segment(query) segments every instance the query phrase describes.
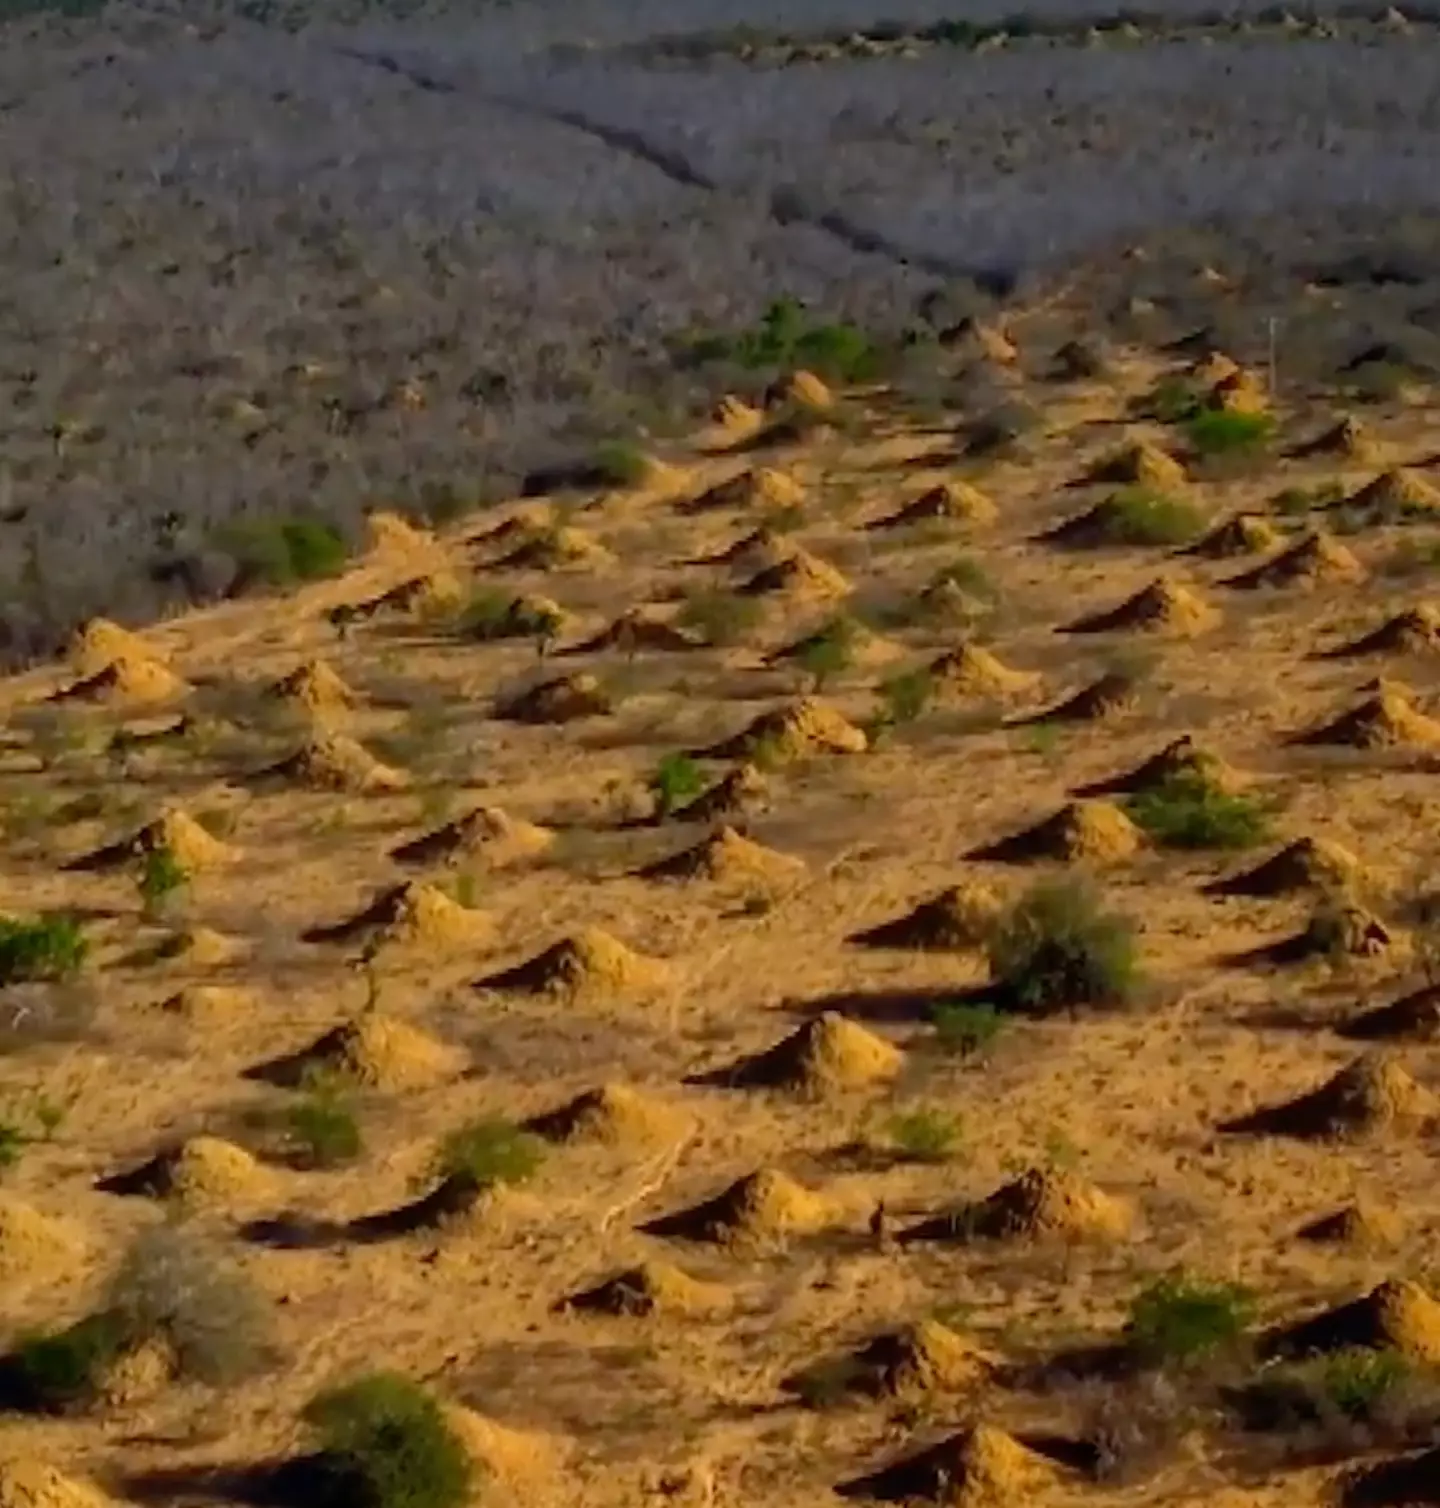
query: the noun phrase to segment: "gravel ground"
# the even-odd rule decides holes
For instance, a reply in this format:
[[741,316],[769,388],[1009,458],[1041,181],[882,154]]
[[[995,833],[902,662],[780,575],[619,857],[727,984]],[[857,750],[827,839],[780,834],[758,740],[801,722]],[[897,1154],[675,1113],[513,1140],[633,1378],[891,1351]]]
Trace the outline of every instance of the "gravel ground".
[[[1283,262],[1301,241],[1278,227],[1331,222],[1391,224],[1406,211],[1410,253],[1433,264],[1434,235],[1414,214],[1440,206],[1440,46],[1429,34],[1108,48],[954,52],[763,71],[721,58],[699,70],[652,69],[603,52],[551,58],[539,50],[557,41],[614,43],[715,24],[698,8],[565,4],[296,34],[237,22],[197,34],[150,15],[10,33],[0,63],[0,391],[12,399],[0,446],[0,553],[11,576],[15,648],[36,648],[84,611],[148,614],[157,598],[143,571],[164,514],[183,516],[182,545],[202,548],[226,519],[314,507],[352,528],[363,502],[413,499],[425,485],[493,492],[522,468],[654,416],[655,394],[696,395],[675,375],[666,342],[679,329],[746,322],[782,292],[878,328],[904,324],[922,292],[994,268],[1023,271],[1022,294],[1113,241],[1217,217],[1266,222],[1244,255]],[[730,5],[725,21],[834,27],[873,19],[857,4]],[[408,377],[425,385],[424,412],[397,411],[384,397]],[[933,21],[943,6],[887,6],[895,20]],[[334,378],[297,385],[290,367],[329,362]],[[225,560],[208,557],[203,586],[224,586]],[[1082,13],[1070,0],[1032,9]]]

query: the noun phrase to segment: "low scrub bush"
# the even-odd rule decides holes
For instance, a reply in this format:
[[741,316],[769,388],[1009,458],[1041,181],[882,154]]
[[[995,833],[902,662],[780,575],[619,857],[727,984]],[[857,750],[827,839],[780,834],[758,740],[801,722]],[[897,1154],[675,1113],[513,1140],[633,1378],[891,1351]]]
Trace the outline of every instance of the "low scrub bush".
[[1126,805],[1133,821],[1163,846],[1180,849],[1211,849],[1234,850],[1249,848],[1267,839],[1271,824],[1270,808],[1254,797],[1226,792],[1197,773],[1172,777],[1153,789],[1133,795]]

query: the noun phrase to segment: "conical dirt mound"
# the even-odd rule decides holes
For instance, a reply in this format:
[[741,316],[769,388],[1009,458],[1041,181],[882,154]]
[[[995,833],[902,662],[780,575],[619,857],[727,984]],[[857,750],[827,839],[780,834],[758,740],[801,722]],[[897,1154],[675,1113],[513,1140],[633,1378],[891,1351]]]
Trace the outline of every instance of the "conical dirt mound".
[[179,1018],[202,1029],[220,1029],[244,1020],[253,1013],[256,1003],[255,994],[242,988],[223,985],[191,984],[160,1001],[159,1009],[168,1015]]
[[557,943],[521,965],[479,981],[478,988],[548,995],[571,1001],[643,993],[659,988],[669,979],[669,970],[661,961],[638,954],[598,928],[587,928]]
[[166,956],[184,959],[190,965],[203,968],[216,967],[233,962],[246,952],[247,946],[245,940],[227,935],[207,927],[199,926],[182,930],[171,935],[166,944]]
[[1402,522],[1417,517],[1433,516],[1440,511],[1440,490],[1418,474],[1402,469],[1393,469],[1385,473],[1334,506],[1349,515],[1373,524]]
[[459,578],[447,571],[423,573],[405,580],[353,608],[348,615],[353,618],[370,619],[385,613],[410,613],[445,608],[457,604],[463,594]]
[[1379,1053],[1370,1053],[1357,1058],[1321,1086],[1293,1100],[1262,1109],[1223,1124],[1220,1130],[1235,1134],[1286,1136],[1304,1140],[1335,1140],[1358,1139],[1390,1130],[1416,1126],[1440,1112],[1440,1100],[1410,1077],[1397,1062]]
[[620,616],[599,633],[587,640],[562,652],[566,654],[587,654],[615,650],[628,654],[644,651],[666,652],[691,650],[702,646],[701,641],[653,612],[642,609],[633,609]]
[[656,1314],[684,1317],[703,1315],[728,1307],[731,1297],[722,1286],[695,1279],[673,1265],[658,1261],[651,1261],[621,1273],[592,1288],[573,1295],[562,1301],[562,1307],[568,1310],[642,1319]]
[[780,885],[794,882],[803,874],[805,867],[802,861],[754,842],[726,824],[696,846],[641,869],[638,876],[646,879],[680,881],[708,881],[726,884]]
[[967,643],[954,650],[943,653],[930,663],[926,672],[933,689],[933,699],[941,704],[973,697],[1010,697],[1029,690],[1037,684],[1039,677],[1035,673],[1013,670],[983,647]]
[[448,1402],[442,1406],[445,1421],[464,1446],[476,1467],[478,1476],[500,1490],[507,1502],[526,1503],[537,1499],[555,1502],[554,1487],[567,1454],[566,1443],[561,1437],[502,1424],[471,1409]]
[[614,709],[612,701],[594,675],[561,675],[545,681],[501,702],[495,710],[495,716],[502,720],[534,725],[561,724],[586,718],[607,715]]
[[561,1143],[594,1142],[618,1145],[673,1139],[684,1126],[684,1117],[671,1106],[658,1101],[627,1085],[614,1083],[586,1092],[556,1110],[533,1118],[525,1124],[526,1130],[547,1140]]
[[425,1087],[452,1077],[463,1067],[463,1054],[406,1022],[372,1012],[328,1030],[306,1048],[247,1071],[246,1076],[283,1087],[300,1087],[317,1074],[332,1075],[359,1085],[392,1092]]
[[191,1206],[223,1205],[236,1200],[250,1200],[268,1195],[272,1181],[267,1171],[244,1149],[218,1137],[198,1136],[159,1154],[138,1168],[99,1181],[98,1190],[122,1195],[177,1199]]
[[1139,592],[1112,609],[1082,617],[1060,630],[1072,634],[1102,633],[1129,630],[1191,636],[1214,625],[1216,614],[1197,594],[1182,585],[1161,578],[1150,583]]
[[1161,788],[1179,779],[1199,780],[1212,789],[1233,792],[1244,786],[1243,777],[1220,757],[1197,743],[1191,735],[1181,735],[1134,769],[1075,788],[1070,793],[1079,799],[1125,794],[1136,794]]
[[1209,391],[1209,404],[1219,412],[1252,415],[1267,412],[1268,398],[1264,382],[1258,376],[1241,368],[1215,382]]
[[802,368],[782,376],[766,391],[766,407],[773,407],[794,404],[816,409],[830,408],[835,401],[834,396],[827,384],[812,372]]
[[1006,726],[1017,727],[1056,723],[1101,721],[1120,715],[1133,709],[1138,701],[1138,684],[1132,677],[1112,671],[1052,706],[1023,717],[1012,719]]
[[994,1375],[999,1359],[969,1342],[938,1321],[928,1319],[895,1333],[880,1336],[857,1352],[855,1358],[868,1391],[882,1397],[908,1399],[939,1392],[963,1392],[982,1386]]
[[1423,1287],[1410,1281],[1387,1281],[1364,1296],[1321,1313],[1305,1321],[1277,1329],[1266,1338],[1264,1349],[1268,1355],[1300,1357],[1362,1348],[1395,1352],[1424,1366],[1440,1363],[1440,1305]]
[[69,863],[66,867],[73,870],[101,871],[126,866],[139,857],[168,851],[187,874],[193,875],[221,866],[237,858],[238,850],[216,838],[184,812],[175,810],[146,825],[127,838],[105,846]]
[[713,565],[740,565],[757,568],[765,563],[776,564],[784,558],[789,547],[784,537],[768,526],[763,525],[746,533],[718,552],[701,558],[693,563]]
[[967,884],[950,887],[902,916],[855,934],[848,940],[861,946],[918,951],[967,951],[982,946],[1004,908],[999,896],[987,886]]
[[1240,589],[1330,583],[1355,583],[1365,578],[1365,569],[1349,549],[1328,534],[1311,532],[1291,546],[1238,576],[1229,578],[1222,584]]
[[994,1192],[986,1200],[929,1220],[900,1234],[902,1241],[1061,1240],[1118,1238],[1126,1233],[1132,1220],[1129,1206],[1069,1173],[1035,1167]]
[[363,938],[375,944],[423,948],[434,952],[474,943],[490,930],[489,918],[483,913],[461,905],[436,887],[420,882],[408,882],[389,888],[358,914],[336,925],[312,929],[303,935],[309,942],[346,942]]
[[66,1476],[56,1469],[37,1460],[17,1457],[0,1463],[0,1508],[113,1508],[114,1501],[93,1485]]
[[1387,1004],[1358,1012],[1336,1028],[1340,1036],[1353,1040],[1429,1042],[1440,1040],[1440,986],[1426,986]]
[[1185,469],[1178,461],[1150,443],[1144,442],[1131,446],[1106,461],[1088,475],[1087,480],[1125,485],[1139,485],[1160,490],[1178,487],[1186,481]]
[[1026,1508],[1045,1499],[1054,1487],[1058,1475],[1053,1463],[1001,1430],[984,1424],[966,1430],[920,1453],[900,1461],[872,1475],[836,1489],[841,1496],[868,1498],[897,1503],[930,1502],[949,1508]]
[[986,526],[998,520],[998,510],[992,500],[978,489],[964,482],[952,481],[931,487],[895,512],[865,525],[870,530],[886,530],[932,520],[948,520]]
[[433,547],[436,539],[430,530],[418,527],[398,513],[391,510],[379,509],[367,513],[366,521],[367,542],[372,551],[401,555],[416,553]]
[[784,558],[762,569],[739,587],[740,594],[748,596],[776,594],[799,600],[812,600],[842,597],[850,592],[850,584],[842,573],[802,548],[794,547]]
[[[879,666],[892,662],[905,652],[899,645],[852,620],[840,619],[846,630],[844,644],[846,668]],[[827,625],[766,657],[766,664],[804,663],[811,654],[835,642],[833,626]]]
[[711,487],[698,496],[680,504],[679,511],[689,514],[708,512],[727,508],[776,509],[797,506],[803,502],[805,494],[803,486],[784,472],[771,468],[760,467],[746,470]]
[[1310,1242],[1345,1246],[1360,1249],[1378,1249],[1394,1245],[1402,1238],[1405,1223],[1392,1211],[1366,1202],[1356,1202],[1310,1222],[1297,1231],[1298,1238]]
[[895,1077],[903,1065],[903,1053],[892,1045],[839,1013],[827,1012],[802,1026],[767,1051],[730,1068],[699,1076],[696,1082],[739,1088],[782,1088],[815,1094],[858,1088]]
[[337,734],[314,737],[292,755],[263,771],[262,775],[288,778],[313,789],[358,794],[380,793],[404,789],[410,781],[407,775],[382,763],[353,739]]
[[1281,535],[1264,515],[1243,512],[1231,516],[1191,545],[1180,551],[1181,555],[1212,559],[1224,559],[1264,553],[1279,545]]
[[352,709],[360,704],[360,698],[328,664],[318,659],[307,662],[274,683],[268,691],[271,697],[302,709],[312,714],[321,714]]
[[549,570],[584,567],[595,568],[612,563],[615,558],[610,551],[582,530],[567,526],[535,529],[511,551],[495,562],[495,568],[505,570]]
[[1291,843],[1258,865],[1239,874],[1213,882],[1205,887],[1204,893],[1215,896],[1272,897],[1287,894],[1310,892],[1324,894],[1346,890],[1362,880],[1365,871],[1359,860],[1347,849],[1326,839],[1305,837]]
[[538,857],[554,844],[554,834],[550,830],[511,816],[499,808],[482,806],[443,826],[393,849],[389,857],[402,865],[473,866],[496,869]]
[[1136,854],[1144,844],[1143,833],[1120,808],[1103,800],[1072,802],[1036,826],[990,845],[983,846],[966,855],[967,859],[978,862],[1023,863],[1043,860],[1105,862],[1117,862]]
[[1396,615],[1372,631],[1349,643],[1325,652],[1323,658],[1336,659],[1386,653],[1428,653],[1440,648],[1440,608],[1428,602],[1423,602]]
[[29,1205],[9,1195],[0,1194],[0,1279],[8,1283],[17,1283],[62,1272],[80,1261],[86,1244],[79,1230],[67,1222],[44,1215]]
[[1019,351],[1015,344],[999,327],[988,324],[969,315],[939,332],[939,342],[945,350],[975,360],[982,360],[1002,365],[1010,365],[1018,359]]
[[829,1223],[834,1213],[828,1201],[778,1171],[764,1168],[735,1182],[716,1197],[690,1209],[654,1220],[641,1227],[645,1233],[724,1245],[769,1245],[789,1237],[817,1233]]
[[154,658],[131,655],[118,657],[98,671],[55,692],[49,700],[56,702],[83,701],[120,704],[159,703],[177,699],[189,690],[188,685],[162,662]]
[[684,822],[712,822],[762,813],[768,806],[768,783],[763,773],[754,764],[742,763],[690,803],[675,810],[671,815],[674,820]]
[[1365,426],[1353,416],[1346,415],[1315,438],[1297,447],[1292,454],[1299,458],[1321,455],[1342,457],[1356,461],[1364,461],[1372,455],[1374,449]]
[[724,759],[749,757],[759,752],[778,763],[825,753],[862,753],[869,747],[865,733],[823,702],[815,698],[804,698],[788,706],[763,714],[739,734],[701,753],[697,757]]
[[1343,746],[1370,750],[1408,746],[1428,746],[1440,743],[1440,723],[1416,710],[1402,691],[1386,686],[1334,720],[1295,738],[1295,744],[1314,746]]
[[66,653],[69,661],[81,677],[95,675],[117,660],[165,662],[165,654],[135,634],[108,619],[96,617],[85,621],[70,638]]

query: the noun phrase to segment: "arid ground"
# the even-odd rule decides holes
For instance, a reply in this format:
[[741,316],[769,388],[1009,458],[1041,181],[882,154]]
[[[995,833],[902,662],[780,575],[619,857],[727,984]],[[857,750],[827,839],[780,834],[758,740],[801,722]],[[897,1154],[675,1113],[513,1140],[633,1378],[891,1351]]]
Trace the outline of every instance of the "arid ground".
[[[493,55],[444,16],[287,30],[281,11],[189,23],[157,12],[14,21],[4,35],[6,498],[16,672],[0,684],[0,1508],[329,1501],[307,1476],[318,1392],[382,1369],[420,1386],[474,1461],[476,1504],[805,1508],[832,1500],[1274,1508],[1440,1502],[1440,904],[1433,882],[1440,736],[1440,226],[1425,205],[1439,56],[1423,16],[1229,22],[1185,13],[1051,36],[919,35],[935,15],[846,42],[752,33],[678,45],[519,6],[492,17]],[[1073,92],[1029,137],[1001,116],[1000,66],[1018,93]],[[943,124],[944,67],[976,94],[937,149],[910,137]],[[1106,225],[1099,183],[1166,188]],[[1282,203],[1229,151],[1239,130],[1289,190]],[[1096,176],[1067,177],[1053,148],[1077,130]],[[775,105],[714,132],[730,88]],[[1188,188],[1166,167],[1209,133]],[[449,1508],[416,1488],[375,1508]],[[1286,89],[1330,99],[1285,117]],[[353,553],[314,545],[333,522]]]

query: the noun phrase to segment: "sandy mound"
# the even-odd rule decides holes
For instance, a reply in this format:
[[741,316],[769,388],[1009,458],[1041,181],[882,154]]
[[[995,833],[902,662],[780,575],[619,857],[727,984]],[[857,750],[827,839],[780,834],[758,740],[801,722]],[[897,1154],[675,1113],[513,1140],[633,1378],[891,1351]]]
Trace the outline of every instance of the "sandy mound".
[[927,1221],[900,1234],[900,1240],[1069,1240],[1122,1237],[1130,1227],[1132,1216],[1129,1206],[1069,1173],[1035,1167],[997,1190],[984,1200]]
[[1359,1139],[1388,1130],[1415,1126],[1440,1112],[1440,1100],[1410,1077],[1396,1061],[1376,1051],[1360,1056],[1312,1092],[1222,1124],[1221,1131],[1234,1134],[1273,1135],[1309,1140]]
[[970,315],[939,332],[939,343],[948,351],[973,359],[981,359],[1001,365],[1010,365],[1018,359],[1018,348],[1002,329],[979,320]]
[[538,529],[495,563],[497,568],[516,570],[548,570],[560,568],[597,567],[613,563],[615,556],[585,531],[569,526]]
[[292,755],[263,771],[262,775],[288,778],[313,789],[361,794],[401,790],[409,784],[409,776],[380,762],[353,739],[337,734],[317,736],[308,741]]
[[1440,1039],[1440,986],[1426,986],[1387,1004],[1358,1012],[1336,1028],[1340,1035],[1351,1040],[1433,1042]]
[[1162,491],[1180,486],[1186,482],[1185,468],[1172,457],[1147,441],[1129,447],[1104,462],[1088,475],[1090,481],[1142,486]]
[[497,869],[538,857],[554,844],[554,834],[548,829],[511,816],[500,808],[482,806],[443,826],[393,849],[390,856],[395,862],[406,865],[472,866]]
[[791,404],[795,404],[814,409],[826,409],[834,404],[834,396],[825,382],[813,373],[804,369],[798,369],[777,380],[765,393],[766,406],[771,408]]
[[1330,535],[1311,531],[1292,546],[1238,576],[1229,578],[1222,585],[1243,589],[1252,589],[1273,586],[1358,582],[1366,576],[1365,569],[1349,549]]
[[198,926],[173,933],[165,945],[167,956],[182,959],[195,967],[216,967],[236,961],[249,950],[245,940],[229,936],[207,927]]
[[1268,408],[1268,395],[1264,380],[1255,374],[1240,368],[1211,385],[1209,396],[1209,405],[1220,412],[1255,415],[1265,413]]
[[1036,673],[1013,670],[980,645],[964,644],[958,648],[941,654],[927,666],[927,673],[933,688],[933,699],[941,704],[971,697],[1009,697],[1033,688],[1040,679]]
[[1440,722],[1417,711],[1403,692],[1387,684],[1353,708],[1320,727],[1297,736],[1293,741],[1298,745],[1343,746],[1371,750],[1404,746],[1425,746],[1440,743]]
[[1359,860],[1347,849],[1328,840],[1306,837],[1294,841],[1257,866],[1236,875],[1213,882],[1203,889],[1208,895],[1268,897],[1303,892],[1332,893],[1350,888],[1364,879],[1364,870]]
[[0,1194],[0,1281],[19,1282],[56,1273],[79,1261],[84,1252],[85,1243],[80,1231],[65,1221],[47,1216],[7,1194]]
[[567,1310],[636,1318],[654,1315],[696,1316],[726,1308],[732,1297],[722,1286],[695,1279],[669,1263],[651,1261],[621,1273],[592,1288],[573,1295],[562,1301],[561,1307]]
[[780,1172],[766,1168],[739,1179],[713,1199],[685,1211],[649,1222],[640,1228],[646,1233],[725,1245],[768,1245],[788,1237],[816,1233],[829,1223],[834,1212],[828,1201]]
[[739,734],[696,756],[723,759],[747,757],[760,752],[777,763],[823,753],[863,753],[869,746],[864,732],[817,698],[804,698],[788,706],[763,714]]
[[931,487],[896,511],[866,525],[869,530],[886,530],[931,520],[947,520],[978,525],[990,525],[998,519],[999,511],[993,501],[980,490],[965,482],[951,481]]
[[1377,524],[1401,522],[1419,516],[1432,516],[1440,509],[1440,490],[1417,473],[1397,468],[1386,472],[1334,506],[1352,516],[1363,516],[1366,522]]
[[126,1407],[156,1399],[180,1374],[180,1362],[174,1347],[161,1337],[152,1337],[123,1351],[99,1369],[95,1382],[97,1398],[110,1407]]
[[1316,1243],[1342,1245],[1362,1249],[1378,1249],[1396,1244],[1404,1235],[1404,1220],[1393,1211],[1361,1200],[1307,1223],[1296,1233],[1299,1239]]
[[662,961],[639,954],[598,928],[587,928],[551,946],[524,963],[478,982],[477,988],[514,991],[555,996],[572,1002],[653,991],[668,981],[670,971]]
[[878,1337],[855,1354],[855,1363],[862,1369],[866,1388],[880,1396],[904,1399],[936,1392],[968,1391],[986,1383],[993,1374],[999,1360],[935,1320],[927,1319],[896,1333]]
[[335,1076],[363,1086],[392,1092],[425,1087],[452,1077],[463,1065],[464,1054],[409,1023],[371,1012],[326,1031],[308,1047],[247,1071],[246,1077],[286,1087],[298,1087],[317,1074]]
[[563,1466],[566,1452],[563,1441],[557,1437],[501,1424],[468,1408],[446,1403],[444,1410],[446,1420],[465,1446],[481,1474],[519,1494],[524,1489],[534,1487],[538,1479],[554,1476]]
[[274,682],[267,693],[270,697],[301,708],[312,714],[342,711],[357,707],[361,699],[329,665],[320,660],[311,660]]
[[112,660],[100,670],[54,693],[50,700],[56,702],[76,700],[110,703],[159,703],[177,698],[189,690],[188,685],[162,662],[149,656],[123,655]]
[[761,813],[768,808],[768,783],[763,773],[753,764],[744,762],[691,802],[671,814],[674,820],[686,822],[712,822]]
[[93,1485],[69,1478],[50,1466],[29,1458],[16,1458],[0,1463],[0,1508],[109,1508],[113,1501]]
[[413,553],[433,547],[436,538],[428,529],[418,528],[398,513],[390,510],[370,511],[366,519],[367,543],[371,551],[399,554]]
[[768,526],[763,525],[748,532],[718,552],[700,559],[697,564],[758,566],[767,562],[773,563],[783,559],[791,548],[787,540]]
[[[906,653],[900,645],[878,634],[856,621],[844,618],[837,620],[846,630],[844,645],[847,668],[881,666],[892,662]],[[834,629],[828,624],[765,657],[767,665],[801,661],[814,652],[834,642]]]
[[984,1424],[972,1427],[920,1453],[900,1461],[868,1477],[837,1489],[842,1496],[875,1498],[892,1502],[927,1501],[953,1508],[1027,1508],[1044,1499],[1058,1478],[1054,1464],[1001,1430]]
[[561,651],[565,654],[585,654],[616,650],[629,655],[645,650],[662,652],[691,650],[704,646],[699,638],[682,630],[651,609],[637,608],[625,612],[599,633],[579,644]]
[[1241,365],[1225,352],[1217,349],[1207,352],[1189,367],[1188,374],[1197,385],[1210,389],[1242,370]]
[[1022,863],[1048,859],[1064,861],[1117,862],[1132,856],[1144,845],[1143,833],[1120,808],[1100,799],[1069,803],[1057,813],[1037,825],[994,844],[983,846],[965,856],[972,861]]
[[435,611],[454,607],[464,594],[459,579],[451,572],[422,573],[406,579],[375,597],[353,608],[348,615],[352,618],[371,618],[387,612],[402,613]]
[[851,591],[850,583],[841,573],[803,548],[795,546],[778,562],[762,569],[738,588],[742,595],[752,596],[776,594],[802,600],[811,600],[842,597]]
[[201,1135],[161,1152],[137,1168],[99,1180],[98,1190],[121,1195],[157,1198],[173,1198],[190,1205],[219,1205],[265,1197],[272,1191],[273,1178],[246,1150],[220,1138]]
[[1440,1362],[1440,1305],[1421,1285],[1406,1281],[1388,1281],[1362,1297],[1323,1312],[1304,1321],[1277,1329],[1266,1337],[1265,1350],[1269,1356],[1300,1356],[1331,1353],[1356,1348],[1394,1351],[1414,1361],[1431,1366]]
[[805,500],[805,490],[802,484],[786,473],[772,468],[760,467],[743,471],[713,486],[698,496],[680,505],[680,511],[691,514],[735,507],[762,510],[774,510],[797,507]]
[[1423,602],[1394,616],[1374,630],[1347,644],[1325,652],[1323,657],[1336,659],[1383,653],[1427,653],[1440,648],[1440,608],[1429,602]]
[[1138,684],[1132,677],[1116,672],[1110,672],[1056,704],[1025,717],[1011,720],[1008,726],[1014,727],[1063,722],[1101,721],[1131,711],[1138,701]]
[[1052,370],[1056,380],[1083,381],[1104,377],[1112,368],[1109,354],[1103,345],[1091,338],[1065,341],[1056,351],[1052,359]]
[[1214,625],[1216,614],[1198,595],[1181,584],[1165,579],[1157,579],[1114,608],[1083,617],[1062,628],[1061,633],[1082,634],[1130,630],[1192,636]]
[[673,1139],[684,1129],[685,1118],[674,1108],[624,1084],[612,1083],[584,1093],[556,1110],[533,1118],[524,1125],[526,1130],[547,1140],[564,1143],[595,1142],[618,1145]]
[[1242,512],[1231,516],[1192,545],[1180,551],[1181,555],[1213,559],[1223,559],[1263,553],[1274,548],[1280,541],[1281,535],[1264,515]]
[[386,890],[361,912],[337,925],[312,929],[302,935],[307,942],[345,942],[364,937],[374,943],[439,951],[474,943],[492,929],[487,914],[462,906],[436,887],[420,882],[407,882]]
[[177,1017],[193,1025],[211,1028],[220,1028],[249,1020],[253,1016],[257,999],[251,991],[233,986],[192,984],[160,1001],[159,1009],[168,1015]]
[[1245,784],[1244,777],[1218,755],[1198,744],[1191,735],[1181,735],[1138,766],[1114,776],[1073,788],[1070,794],[1079,798],[1141,793],[1161,788],[1178,779],[1201,780],[1208,788],[1229,792],[1239,791]]
[[138,857],[168,851],[188,874],[195,874],[224,865],[238,857],[238,850],[214,837],[203,827],[182,811],[170,812],[141,828],[129,837],[103,847],[72,861],[66,868],[95,871],[126,866]]
[[1001,899],[990,887],[976,884],[952,886],[902,916],[855,934],[848,940],[862,946],[920,951],[966,951],[981,946],[1004,909]]
[[735,885],[781,885],[794,882],[804,873],[804,861],[757,844],[726,824],[698,844],[639,870],[639,878],[684,881],[699,880]]
[[828,1012],[805,1024],[771,1048],[732,1067],[699,1076],[693,1081],[739,1088],[784,1088],[814,1094],[857,1088],[893,1078],[903,1066],[904,1054],[890,1043],[836,1012]]
[[485,642],[519,638],[554,637],[565,630],[570,619],[557,602],[543,595],[522,593],[512,598],[500,614],[464,624],[463,631],[467,637]]
[[717,401],[710,415],[712,423],[724,430],[745,432],[754,428],[763,418],[762,412],[734,394],[725,394]]
[[105,618],[95,617],[86,621],[75,631],[68,644],[65,655],[80,676],[93,676],[117,660],[165,662],[167,658],[165,654],[135,634]]
[[494,715],[499,719],[533,725],[558,724],[608,714],[613,710],[613,703],[596,677],[586,674],[556,676],[530,688],[497,705]]
[[1342,457],[1356,461],[1365,461],[1373,452],[1373,446],[1364,425],[1356,418],[1348,415],[1341,418],[1317,437],[1295,448],[1292,454],[1299,458],[1321,455]]

